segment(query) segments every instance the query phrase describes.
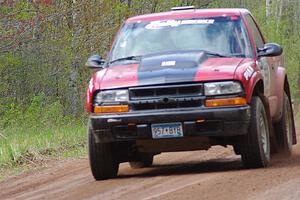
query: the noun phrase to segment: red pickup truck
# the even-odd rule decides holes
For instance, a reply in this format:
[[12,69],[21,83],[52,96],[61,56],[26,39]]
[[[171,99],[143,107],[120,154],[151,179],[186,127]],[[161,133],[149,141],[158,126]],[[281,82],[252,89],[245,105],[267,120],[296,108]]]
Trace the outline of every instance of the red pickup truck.
[[87,91],[86,107],[89,113],[88,132],[89,156],[92,174],[97,181],[115,177],[118,172],[119,164],[128,161],[133,168],[150,167],[154,156],[162,152],[208,150],[212,145],[233,146],[236,154],[241,155],[244,166],[248,168],[266,167],[270,160],[271,152],[281,152],[288,156],[292,150],[292,145],[297,144],[289,84],[282,56],[283,49],[277,44],[266,42],[254,19],[247,9],[195,9],[191,7],[177,7],[168,12],[145,15],[129,18],[122,26],[113,44],[110,52],[105,60],[99,55],[92,55],[85,64],[90,68],[97,69],[90,81]]

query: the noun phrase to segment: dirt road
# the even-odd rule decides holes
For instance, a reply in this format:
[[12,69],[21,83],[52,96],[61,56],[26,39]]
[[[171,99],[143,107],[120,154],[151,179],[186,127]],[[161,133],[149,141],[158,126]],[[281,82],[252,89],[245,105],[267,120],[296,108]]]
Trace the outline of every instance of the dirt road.
[[[99,199],[103,200],[118,199],[127,200],[144,199],[160,199],[167,200],[182,199],[186,200],[195,199],[221,199],[225,200],[240,199],[248,200],[266,199],[270,200],[275,199],[281,200],[290,199],[300,200],[300,145],[296,145],[291,159],[285,159],[278,155],[273,157],[270,167],[266,169],[261,169],[249,170],[243,169],[239,156],[235,156],[231,148],[214,147],[208,151],[204,151],[162,154],[155,157],[154,167],[138,170],[132,170],[127,163],[121,165],[118,178],[111,180],[97,182],[92,178],[88,164],[88,159],[83,159],[74,161],[54,162],[47,168],[39,171],[35,171],[11,178],[0,183],[0,199]],[[298,138],[300,138],[299,132],[298,130]]]

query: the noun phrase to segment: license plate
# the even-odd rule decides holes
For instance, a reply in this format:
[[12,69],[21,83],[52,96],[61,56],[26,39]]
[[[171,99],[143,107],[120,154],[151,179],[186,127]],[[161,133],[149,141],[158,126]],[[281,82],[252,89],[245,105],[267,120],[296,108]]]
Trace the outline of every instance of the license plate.
[[162,124],[152,124],[151,127],[152,131],[152,135],[153,139],[168,138],[174,138],[183,137],[183,133],[182,124],[180,123],[166,123]]

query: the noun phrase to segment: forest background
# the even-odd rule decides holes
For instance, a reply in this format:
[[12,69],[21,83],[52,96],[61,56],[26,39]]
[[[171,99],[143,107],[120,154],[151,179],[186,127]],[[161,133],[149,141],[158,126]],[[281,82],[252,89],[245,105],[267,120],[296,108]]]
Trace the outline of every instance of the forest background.
[[198,8],[217,8],[228,7],[247,8],[252,12],[268,42],[275,42],[280,44],[284,47],[285,60],[294,101],[294,105],[297,110],[300,106],[300,0],[160,0],[0,0],[0,169],[32,163],[38,163],[45,160],[50,156],[69,157],[85,155],[86,134],[85,127],[87,117],[85,111],[85,90],[92,72],[83,65],[91,54],[99,54],[105,57],[115,34],[125,19],[131,16],[148,13],[168,11],[171,7],[193,5]]

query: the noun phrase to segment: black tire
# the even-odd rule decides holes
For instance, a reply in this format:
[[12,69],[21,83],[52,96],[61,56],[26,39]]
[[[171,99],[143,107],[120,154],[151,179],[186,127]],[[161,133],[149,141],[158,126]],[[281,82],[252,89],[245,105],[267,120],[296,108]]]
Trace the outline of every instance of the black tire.
[[255,168],[266,167],[270,160],[270,147],[269,126],[268,119],[265,107],[260,97],[254,96],[251,102],[251,119],[248,134],[241,138],[241,154],[243,163],[245,167],[250,168]]
[[237,143],[233,145],[233,149],[235,154],[237,155],[241,155],[241,148],[239,144],[240,143]]
[[153,164],[153,160],[154,156],[152,154],[148,154],[144,153],[145,154],[141,154],[139,159],[138,161],[134,161],[130,162],[129,163],[131,167],[131,168],[136,169],[142,168],[149,167]]
[[284,93],[283,105],[282,116],[280,121],[274,125],[276,136],[277,144],[279,152],[284,154],[288,156],[291,155],[292,151],[293,139],[293,123],[292,110],[291,103],[286,93]]
[[96,180],[103,180],[113,178],[117,176],[118,171],[119,167],[119,163],[117,161],[114,157],[112,149],[112,143],[96,143],[95,138],[89,125],[88,130],[88,150],[89,154],[90,166],[93,176]]

